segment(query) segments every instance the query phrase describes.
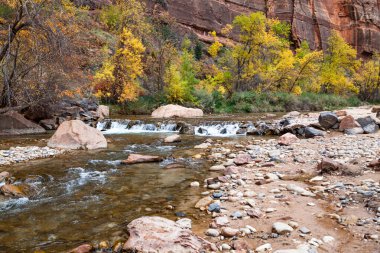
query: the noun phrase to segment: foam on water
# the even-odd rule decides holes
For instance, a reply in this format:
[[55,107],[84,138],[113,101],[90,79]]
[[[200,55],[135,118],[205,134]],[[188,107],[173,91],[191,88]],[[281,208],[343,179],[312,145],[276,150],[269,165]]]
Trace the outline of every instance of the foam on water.
[[69,173],[72,174],[79,175],[79,177],[68,182],[67,181],[66,188],[67,192],[72,192],[74,188],[79,187],[77,186],[82,186],[90,182],[95,182],[103,184],[105,184],[107,178],[106,177],[107,172],[105,171],[87,171],[83,168],[77,167],[79,168],[73,168],[69,169]]
[[7,210],[19,208],[25,205],[29,202],[29,198],[25,197],[21,197],[23,198],[11,199],[7,200],[2,202],[0,202],[0,212],[7,211]]
[[176,124],[161,124],[158,126],[154,124],[146,124],[144,123],[136,124],[131,127],[129,127],[129,121],[123,122],[112,121],[110,128],[105,130],[107,122],[99,122],[97,125],[97,129],[101,131],[105,134],[118,134],[139,133],[148,133],[153,132],[151,133],[157,132],[161,133],[172,132],[179,132],[176,130],[177,126]]
[[238,135],[237,132],[240,128],[239,124],[237,123],[219,123],[221,124],[201,125],[195,128],[195,135],[202,136],[231,136]]

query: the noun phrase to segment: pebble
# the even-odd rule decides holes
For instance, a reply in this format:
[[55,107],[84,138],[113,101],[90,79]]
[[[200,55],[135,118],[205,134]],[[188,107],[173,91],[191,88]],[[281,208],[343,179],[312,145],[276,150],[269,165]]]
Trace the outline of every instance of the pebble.
[[212,195],[212,197],[218,199],[222,197],[223,196],[223,192],[214,192]]
[[231,246],[227,245],[229,244],[224,243],[221,245],[221,249],[224,250],[230,250],[231,248]]
[[226,237],[233,237],[239,234],[239,230],[237,229],[232,228],[228,227],[223,227],[221,230],[221,234]]
[[324,236],[322,239],[323,242],[327,244],[330,244],[334,242],[335,240],[335,238],[331,236]]
[[10,165],[10,164],[22,162],[35,159],[52,157],[57,155],[62,154],[66,151],[62,150],[54,149],[47,147],[27,146],[25,147],[12,147],[8,150],[0,150],[0,166],[5,165]]
[[208,211],[213,212],[220,212],[221,208],[219,204],[217,203],[213,203],[209,205],[208,210]]
[[243,217],[242,213],[240,211],[236,211],[232,213],[231,216],[232,217],[235,219],[239,219]]
[[302,233],[305,234],[310,234],[311,232],[308,228],[304,227],[302,227],[298,230]]
[[225,170],[225,166],[221,165],[217,165],[210,167],[209,170],[212,171],[220,171]]
[[292,232],[293,230],[293,228],[287,224],[285,223],[279,222],[275,222],[272,226],[274,232],[275,232],[281,235]]
[[228,224],[229,224],[230,221],[229,220],[227,216],[220,216],[215,218],[215,222],[217,226],[224,226]]
[[288,221],[288,225],[292,227],[294,229],[299,227],[299,224],[298,223],[294,221],[290,221],[289,223]]
[[255,251],[258,253],[263,253],[268,252],[272,250],[272,247],[270,243],[269,243],[262,245],[256,248]]
[[218,230],[216,229],[207,229],[205,233],[207,236],[216,237],[218,237],[220,234]]
[[175,222],[182,228],[187,229],[191,229],[192,227],[192,220],[187,218],[182,218],[184,219],[180,219]]
[[190,186],[193,187],[199,187],[200,185],[200,183],[196,181],[192,182],[191,182]]

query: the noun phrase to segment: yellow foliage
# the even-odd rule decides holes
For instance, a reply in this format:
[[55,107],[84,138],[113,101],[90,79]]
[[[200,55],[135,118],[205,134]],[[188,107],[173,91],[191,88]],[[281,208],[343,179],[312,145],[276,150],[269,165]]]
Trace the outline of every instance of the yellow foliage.
[[95,74],[95,86],[100,86],[95,88],[97,97],[112,97],[114,101],[117,101],[121,103],[136,100],[141,90],[137,80],[143,73],[143,68],[142,55],[145,51],[145,48],[142,43],[141,40],[134,36],[131,30],[124,28],[119,38],[118,49],[113,57],[103,63],[102,69]]
[[338,94],[343,94],[352,92],[357,94],[360,90],[355,86],[353,80],[353,76],[361,63],[356,59],[357,55],[357,51],[344,41],[344,40],[337,32],[333,32],[328,41],[328,48],[325,57],[322,70],[321,77],[322,89],[327,92]]
[[213,31],[209,33],[214,39],[214,43],[208,48],[208,52],[211,56],[212,58],[216,58],[220,50],[223,46],[223,44],[218,41],[217,35],[215,31]]

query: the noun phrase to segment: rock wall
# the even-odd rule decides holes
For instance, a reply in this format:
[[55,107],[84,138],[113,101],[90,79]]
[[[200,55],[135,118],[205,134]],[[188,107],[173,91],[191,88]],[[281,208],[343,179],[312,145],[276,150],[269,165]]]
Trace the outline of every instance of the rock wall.
[[342,36],[362,54],[365,55],[376,51],[380,51],[380,0],[263,0],[159,0],[148,0],[148,5],[150,8],[159,6],[164,8],[183,26],[191,29],[197,33],[201,39],[205,39],[208,31],[213,30],[219,32],[224,25],[232,22],[235,16],[242,13],[246,13],[254,11],[260,11],[265,12],[268,17],[276,17],[282,20],[288,21],[292,26],[292,38],[297,45],[303,40],[307,40],[313,49],[322,49],[326,47],[327,40],[332,30],[336,30],[340,32]]

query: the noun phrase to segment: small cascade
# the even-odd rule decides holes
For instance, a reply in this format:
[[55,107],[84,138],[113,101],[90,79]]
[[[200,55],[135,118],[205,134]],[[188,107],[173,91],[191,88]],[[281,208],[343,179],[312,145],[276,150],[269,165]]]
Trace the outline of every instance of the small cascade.
[[178,132],[177,124],[173,123],[159,123],[155,124],[151,123],[146,123],[139,121],[124,120],[122,121],[105,121],[97,123],[97,129],[101,131],[105,134],[121,134],[134,133],[165,132]]
[[202,124],[196,127],[195,128],[195,135],[204,136],[227,136],[242,135],[238,133],[238,132],[240,128],[240,123],[229,122],[217,123],[212,123],[212,122],[208,124]]

